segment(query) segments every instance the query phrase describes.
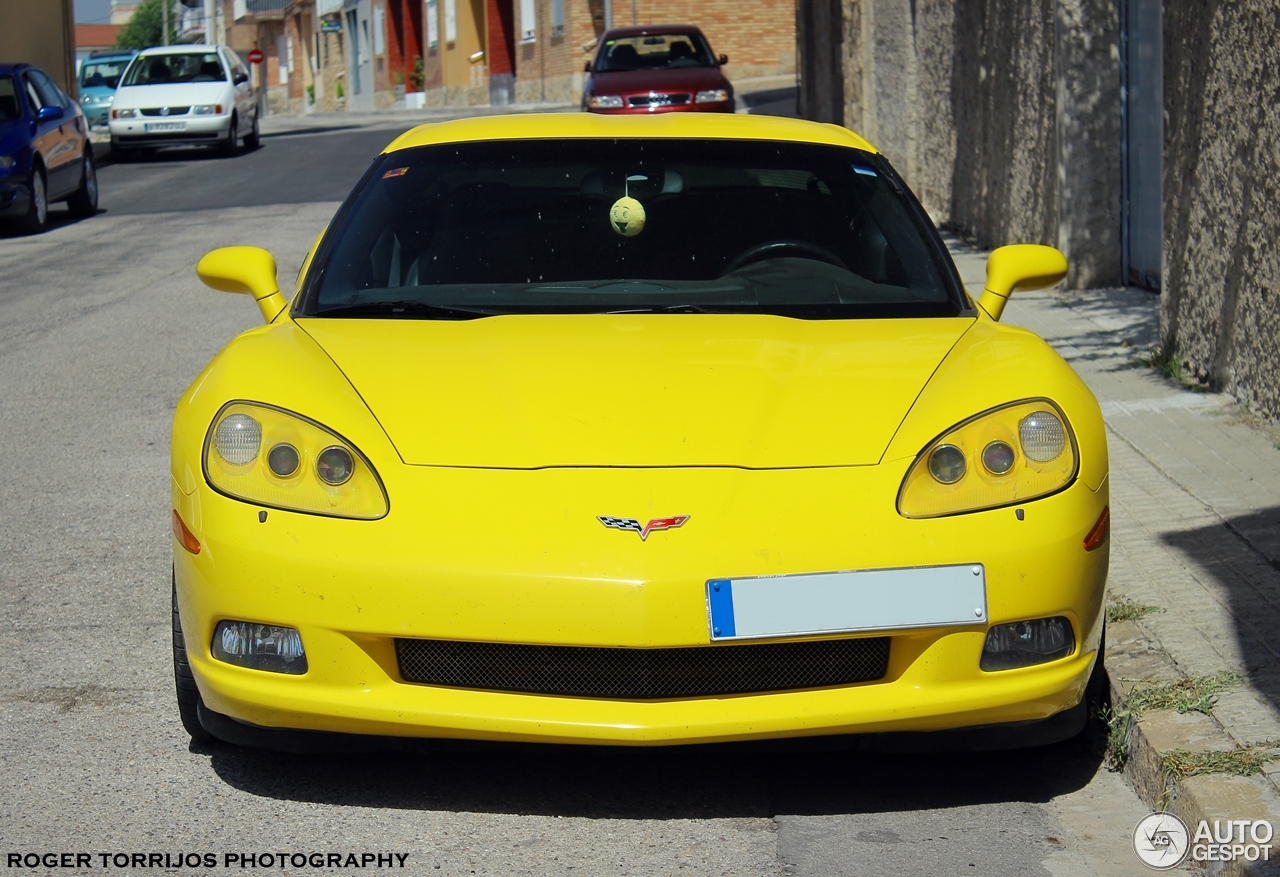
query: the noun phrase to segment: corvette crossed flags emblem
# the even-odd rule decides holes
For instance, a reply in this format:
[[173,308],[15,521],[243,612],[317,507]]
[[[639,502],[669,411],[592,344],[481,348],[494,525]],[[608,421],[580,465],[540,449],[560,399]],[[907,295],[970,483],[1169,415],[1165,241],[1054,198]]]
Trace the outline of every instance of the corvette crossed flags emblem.
[[636,532],[644,542],[650,532],[677,528],[681,526],[690,518],[689,514],[670,517],[651,519],[644,526],[636,519],[623,518],[607,516],[597,516],[598,520],[606,527],[616,529]]

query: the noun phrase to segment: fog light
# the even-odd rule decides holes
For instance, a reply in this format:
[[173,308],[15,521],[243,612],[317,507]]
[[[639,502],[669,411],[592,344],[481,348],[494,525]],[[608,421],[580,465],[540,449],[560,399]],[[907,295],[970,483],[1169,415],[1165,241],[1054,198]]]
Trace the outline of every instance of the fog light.
[[988,632],[980,663],[981,669],[985,671],[1005,670],[1048,662],[1072,655],[1075,647],[1073,630],[1067,618],[1059,617],[1018,622],[993,626]]
[[248,622],[221,621],[215,631],[211,649],[213,657],[224,662],[252,669],[295,675],[307,673],[308,665],[298,630]]

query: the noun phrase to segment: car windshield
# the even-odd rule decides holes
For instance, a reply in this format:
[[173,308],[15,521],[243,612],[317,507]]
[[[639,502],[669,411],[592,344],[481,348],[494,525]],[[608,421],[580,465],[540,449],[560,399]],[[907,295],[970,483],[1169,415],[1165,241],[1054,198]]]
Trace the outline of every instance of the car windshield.
[[0,121],[12,121],[21,118],[21,109],[16,90],[14,78],[9,75],[0,75]]
[[655,139],[478,141],[416,148],[385,154],[349,200],[310,273],[301,314],[441,318],[467,318],[508,313],[667,312],[763,313],[808,318],[957,315],[965,306],[935,231],[905,188],[879,156],[851,148],[772,141]]
[[606,40],[600,53],[596,68],[597,72],[616,72],[665,68],[704,67],[716,66],[706,41],[699,34],[677,34],[655,34],[640,36],[613,38]]
[[82,65],[80,75],[80,85],[85,88],[94,87],[105,87],[114,89],[118,86],[120,77],[129,63],[130,58],[87,60]]
[[136,57],[125,75],[123,86],[192,82],[225,81],[227,77],[216,53],[189,53],[151,54]]

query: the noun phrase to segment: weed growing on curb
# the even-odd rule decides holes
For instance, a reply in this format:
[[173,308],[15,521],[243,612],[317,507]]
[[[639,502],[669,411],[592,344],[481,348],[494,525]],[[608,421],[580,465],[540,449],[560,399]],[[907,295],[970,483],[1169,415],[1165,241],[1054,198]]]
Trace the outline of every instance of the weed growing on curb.
[[1185,376],[1183,366],[1183,348],[1170,338],[1162,341],[1160,345],[1136,356],[1135,360],[1139,365],[1154,368],[1169,377],[1180,382],[1185,382]]
[[1110,602],[1105,611],[1105,618],[1108,623],[1113,623],[1136,620],[1151,614],[1162,613],[1166,611],[1163,607],[1141,604],[1124,595],[1117,595],[1109,598]]
[[1129,758],[1133,725],[1141,714],[1149,710],[1173,709],[1180,713],[1199,712],[1210,715],[1220,693],[1238,685],[1243,681],[1243,675],[1233,671],[1199,677],[1189,677],[1167,683],[1140,683],[1133,688],[1123,704],[1104,710],[1099,716],[1107,723],[1108,731],[1105,758],[1108,767],[1114,771],[1122,770]]
[[1055,306],[1060,307],[1070,307],[1072,303],[1070,300],[1062,296],[1057,297],[1055,302]]
[[1180,749],[1171,750],[1163,757],[1163,766],[1166,777],[1175,781],[1199,774],[1227,774],[1239,776],[1250,776],[1260,774],[1267,763],[1280,759],[1280,743],[1268,742],[1226,751],[1193,753]]

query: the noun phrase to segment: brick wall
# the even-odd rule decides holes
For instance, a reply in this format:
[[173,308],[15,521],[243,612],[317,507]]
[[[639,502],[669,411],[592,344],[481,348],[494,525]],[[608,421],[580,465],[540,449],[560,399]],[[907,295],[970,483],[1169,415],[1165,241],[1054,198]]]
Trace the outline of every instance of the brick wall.
[[[724,71],[730,79],[791,73],[795,71],[795,26],[796,0],[752,0],[748,2],[729,0],[636,0],[636,24],[693,24],[703,31],[716,55],[727,54],[730,60]],[[618,27],[632,25],[630,4],[624,0],[613,0],[613,26]]]

